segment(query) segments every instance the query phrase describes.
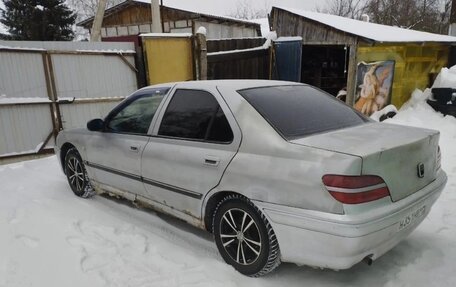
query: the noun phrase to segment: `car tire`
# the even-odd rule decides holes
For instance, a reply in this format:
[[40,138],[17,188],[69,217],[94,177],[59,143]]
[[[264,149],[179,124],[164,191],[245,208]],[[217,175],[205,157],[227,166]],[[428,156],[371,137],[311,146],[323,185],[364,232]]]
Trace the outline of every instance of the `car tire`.
[[70,148],[65,157],[65,173],[67,177],[70,186],[74,194],[79,197],[84,198],[89,198],[95,194],[93,187],[91,185],[82,159],[76,148]]
[[213,215],[212,227],[215,241],[219,251],[225,262],[233,266],[236,270],[245,275],[253,277],[257,277],[262,276],[272,271],[280,265],[280,250],[276,236],[270,224],[262,212],[247,198],[240,195],[229,195],[220,201]]

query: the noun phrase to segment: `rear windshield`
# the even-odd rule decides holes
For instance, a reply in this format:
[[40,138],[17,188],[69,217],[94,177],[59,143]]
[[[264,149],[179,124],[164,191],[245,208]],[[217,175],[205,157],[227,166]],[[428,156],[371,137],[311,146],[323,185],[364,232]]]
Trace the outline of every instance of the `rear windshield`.
[[315,134],[354,126],[363,124],[369,121],[365,116],[326,93],[310,86],[300,85],[292,86],[278,86],[254,88],[237,91],[283,136],[283,137],[289,140]]

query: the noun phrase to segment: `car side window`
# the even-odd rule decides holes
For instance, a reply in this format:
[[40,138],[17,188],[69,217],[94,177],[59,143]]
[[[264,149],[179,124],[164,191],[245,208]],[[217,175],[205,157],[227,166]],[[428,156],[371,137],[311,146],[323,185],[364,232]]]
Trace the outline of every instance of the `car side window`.
[[107,124],[107,130],[113,132],[124,133],[139,134],[143,135],[147,134],[150,124],[161,102],[166,94],[169,90],[169,88],[164,89],[158,89],[150,93],[138,96],[133,96],[130,102],[127,101],[126,105],[112,115],[111,114]]
[[197,140],[221,143],[230,143],[233,139],[233,133],[231,128],[223,111],[214,96],[208,92],[197,90],[177,90],[171,100],[163,117],[158,133],[158,135],[162,136],[186,139]]

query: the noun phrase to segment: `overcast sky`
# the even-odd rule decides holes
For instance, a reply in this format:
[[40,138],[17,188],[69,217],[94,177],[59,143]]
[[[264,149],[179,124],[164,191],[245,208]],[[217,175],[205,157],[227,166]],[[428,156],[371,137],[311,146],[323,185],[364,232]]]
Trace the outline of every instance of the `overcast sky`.
[[[163,0],[165,6],[167,4],[180,7],[184,9],[199,10],[204,13],[211,13],[219,15],[227,15],[231,14],[236,11],[236,7],[238,0]],[[258,7],[261,9],[266,6],[275,5],[308,10],[314,10],[317,5],[322,5],[327,1],[321,0],[239,0],[241,1],[249,1],[252,3],[252,7]],[[0,7],[4,6],[3,5],[3,0],[0,0]],[[0,33],[4,29],[0,23]]]

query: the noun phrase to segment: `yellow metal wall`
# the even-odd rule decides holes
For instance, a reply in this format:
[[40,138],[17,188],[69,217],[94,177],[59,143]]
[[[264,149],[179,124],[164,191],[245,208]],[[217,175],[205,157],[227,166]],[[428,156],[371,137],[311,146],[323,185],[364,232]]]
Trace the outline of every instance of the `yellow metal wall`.
[[412,93],[416,88],[423,89],[429,86],[429,73],[438,73],[442,67],[446,66],[448,62],[449,51],[449,47],[444,45],[434,44],[419,45],[413,44],[405,44],[400,46],[388,45],[364,46],[359,46],[357,52],[357,62],[370,62],[390,60],[395,60],[395,67],[391,103],[398,107],[402,106],[410,97]]
[[161,38],[157,37],[145,37],[143,39],[146,64],[146,69],[148,84],[150,85],[169,82],[194,80],[193,66],[192,45],[192,41],[190,37],[178,37],[174,38],[170,37],[165,37]]

